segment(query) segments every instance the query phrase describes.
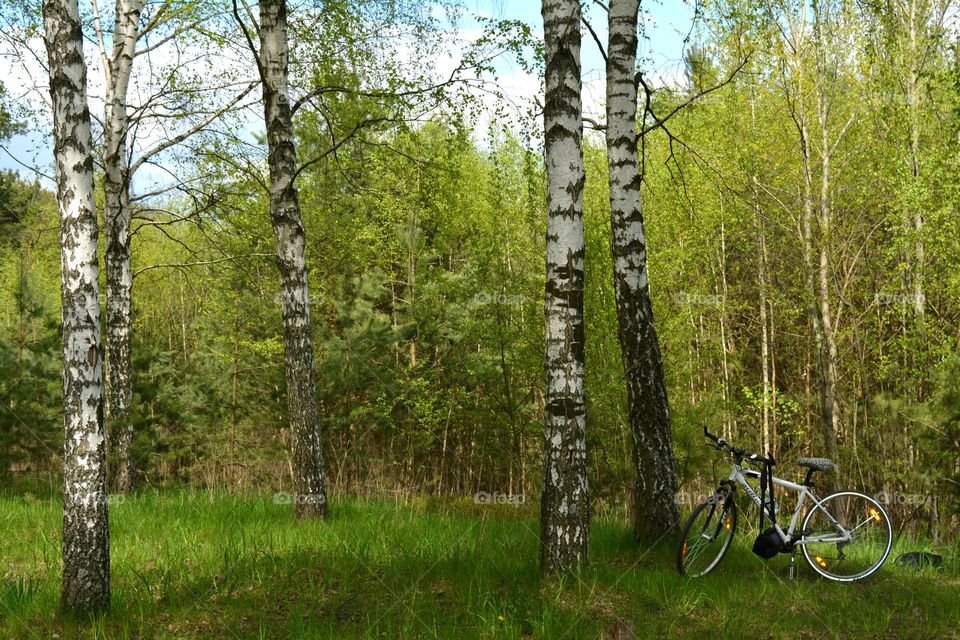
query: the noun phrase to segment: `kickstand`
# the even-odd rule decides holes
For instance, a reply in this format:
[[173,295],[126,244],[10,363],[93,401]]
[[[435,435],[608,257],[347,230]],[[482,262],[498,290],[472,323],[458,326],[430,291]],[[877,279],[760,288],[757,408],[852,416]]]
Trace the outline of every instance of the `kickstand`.
[[794,547],[791,552],[790,559],[790,564],[789,577],[792,581],[795,576],[795,566],[796,548]]

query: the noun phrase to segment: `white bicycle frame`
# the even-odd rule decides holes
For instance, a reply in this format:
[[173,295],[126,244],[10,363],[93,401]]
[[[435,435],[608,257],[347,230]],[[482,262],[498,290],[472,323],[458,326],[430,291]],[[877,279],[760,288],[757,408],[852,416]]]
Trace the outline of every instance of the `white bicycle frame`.
[[808,485],[796,483],[774,476],[772,480],[774,485],[798,493],[797,504],[789,525],[786,530],[782,529],[775,520],[776,512],[772,517],[765,508],[755,490],[747,482],[746,477],[760,479],[761,473],[753,469],[745,468],[741,465],[735,463],[727,482],[738,484],[760,509],[764,517],[772,524],[784,544],[792,540],[807,498],[811,500],[814,508],[821,505],[821,510],[837,530],[837,534],[828,534],[797,539],[793,544],[798,545],[813,543],[836,543],[849,542],[853,539],[851,533],[846,529],[822,506],[822,502]]

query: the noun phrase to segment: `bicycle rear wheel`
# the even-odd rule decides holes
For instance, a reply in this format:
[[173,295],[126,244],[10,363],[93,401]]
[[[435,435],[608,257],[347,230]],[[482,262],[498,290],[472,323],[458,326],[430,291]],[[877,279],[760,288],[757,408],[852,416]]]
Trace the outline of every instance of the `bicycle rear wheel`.
[[[854,492],[839,492],[824,499],[807,514],[802,526],[804,534],[800,544],[807,561],[816,572],[829,579],[841,582],[851,582],[863,579],[877,571],[888,557],[893,541],[892,525],[887,514],[877,501],[865,495]],[[849,538],[842,533],[849,532]]]
[[720,562],[729,548],[736,529],[737,519],[736,506],[731,496],[715,494],[696,507],[683,528],[677,558],[677,568],[680,574],[695,577],[703,576],[712,571]]

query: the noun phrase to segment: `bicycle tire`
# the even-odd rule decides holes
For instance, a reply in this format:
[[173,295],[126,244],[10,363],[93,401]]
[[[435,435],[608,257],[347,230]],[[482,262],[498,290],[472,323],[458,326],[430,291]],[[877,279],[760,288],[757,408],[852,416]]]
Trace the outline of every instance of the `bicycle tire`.
[[[804,536],[800,545],[807,562],[816,573],[828,579],[839,582],[854,582],[865,579],[880,569],[889,556],[893,541],[892,524],[887,513],[877,501],[861,493],[852,491],[843,491],[829,495],[807,513],[802,526]],[[869,538],[860,533],[852,542],[841,545],[829,542],[817,543],[806,542],[809,538],[811,525],[819,525],[812,520],[821,514],[826,514],[838,521],[845,529],[856,531],[868,525]],[[860,554],[844,565],[847,559],[844,549],[859,542],[864,542],[856,551]],[[855,570],[849,575],[838,573],[838,568],[855,567],[866,565],[863,569]],[[856,520],[865,519],[860,525],[847,525],[853,513]],[[879,556],[874,561],[872,548],[878,548]],[[831,547],[836,547],[838,556],[833,558]],[[831,502],[836,503],[833,512],[829,508]]]
[[[728,551],[736,530],[737,520],[737,512],[736,505],[732,497],[715,494],[698,505],[687,520],[682,530],[676,561],[678,572],[689,577],[702,577],[713,571]],[[701,571],[692,570],[694,564],[706,551],[706,546],[721,539],[722,535],[722,541],[716,557]],[[710,542],[695,548],[702,549],[696,556],[694,548],[690,543],[689,538],[692,530],[706,511],[706,518],[702,524],[699,532],[695,534],[698,539],[707,539]],[[713,541],[703,537],[704,532],[709,532],[711,527],[716,527],[718,522],[725,524],[722,531],[716,529],[716,536]],[[713,519],[719,513],[720,517]]]

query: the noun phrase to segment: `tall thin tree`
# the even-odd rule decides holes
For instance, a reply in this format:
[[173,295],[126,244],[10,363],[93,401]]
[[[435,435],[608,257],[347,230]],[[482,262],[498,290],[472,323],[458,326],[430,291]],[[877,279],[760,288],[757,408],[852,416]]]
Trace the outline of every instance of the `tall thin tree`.
[[642,212],[637,150],[637,87],[635,79],[638,32],[639,0],[611,0],[608,9],[608,25],[606,135],[609,176],[614,284],[621,351],[626,376],[629,423],[633,442],[633,461],[636,473],[634,493],[634,532],[638,540],[653,541],[679,528],[679,512],[676,499],[677,480],[663,361],[655,328],[649,288],[645,232]]
[[54,158],[60,218],[64,415],[64,473],[63,568],[61,608],[78,613],[97,613],[109,608],[110,596],[109,535],[106,488],[106,451],[103,421],[102,358],[98,285],[97,218],[94,206],[92,139],[86,92],[86,67],[83,55],[83,37],[77,0],[44,0],[43,15],[54,123]]
[[105,73],[107,81],[104,126],[104,161],[105,229],[106,243],[104,258],[106,275],[107,337],[107,374],[109,385],[107,396],[107,412],[111,425],[111,445],[117,460],[114,482],[118,491],[125,492],[134,487],[134,467],[130,449],[134,430],[129,414],[132,391],[131,367],[132,299],[132,274],[130,248],[131,221],[129,191],[129,166],[127,156],[127,93],[132,71],[138,34],[138,22],[146,0],[116,0],[112,56],[107,61]]
[[[116,0],[112,34],[109,35],[95,3],[93,24],[105,74],[103,158],[106,307],[106,413],[111,450],[115,460],[114,484],[117,491],[126,492],[135,488],[136,471],[131,449],[134,431],[130,413],[132,394],[131,346],[133,335],[132,313],[133,275],[131,263],[132,222],[134,215],[131,199],[131,184],[138,170],[157,156],[203,130],[234,107],[252,90],[256,83],[251,83],[217,109],[209,113],[185,106],[200,92],[178,87],[171,79],[179,70],[179,65],[169,69],[151,98],[156,104],[173,101],[178,119],[195,120],[189,126],[140,151],[138,158],[129,153],[136,141],[135,132],[153,118],[142,109],[129,114],[128,91],[133,77],[135,60],[140,56],[176,44],[189,32],[196,32],[197,22],[179,16],[190,13],[170,2],[155,7],[152,14],[144,15],[147,0]],[[151,44],[146,39],[160,30],[166,30]],[[105,42],[112,40],[112,53],[108,54]],[[233,91],[227,83],[221,83],[221,89]],[[204,86],[203,92],[212,92],[214,86]]]
[[544,478],[541,505],[540,560],[544,571],[553,572],[579,568],[587,561],[590,517],[585,430],[584,373],[584,320],[583,313],[584,267],[583,193],[585,177],[582,149],[582,122],[580,46],[580,6],[578,0],[544,0],[542,6],[546,57],[544,122],[547,183],[546,288],[545,296],[546,372]]
[[[292,124],[292,111],[288,87],[288,65],[287,16],[285,0],[261,0],[259,4],[259,52],[245,27],[244,31],[257,64],[261,79],[268,147],[270,214],[276,242],[277,262],[281,277],[288,412],[293,441],[294,482],[296,495],[295,512],[298,517],[326,517],[328,510],[324,464],[314,372],[312,327],[306,256],[306,241],[295,180],[298,171]],[[241,21],[235,4],[235,17]]]

